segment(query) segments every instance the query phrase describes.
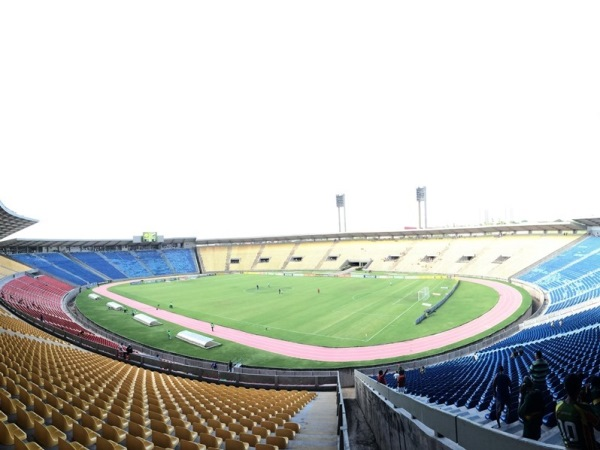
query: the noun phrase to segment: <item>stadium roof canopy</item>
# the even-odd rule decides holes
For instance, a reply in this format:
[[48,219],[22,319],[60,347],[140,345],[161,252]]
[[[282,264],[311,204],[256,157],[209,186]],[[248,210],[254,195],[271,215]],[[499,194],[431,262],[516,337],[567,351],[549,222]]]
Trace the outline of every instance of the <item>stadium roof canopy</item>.
[[[134,243],[132,239],[126,240],[62,240],[40,239],[12,239],[0,242],[0,251],[6,250],[15,251],[19,250],[28,251],[39,251],[36,249],[49,248],[55,249],[80,248],[115,248],[130,247],[134,244],[136,248],[142,248],[144,247],[153,248],[157,247],[157,243],[143,242],[138,242]],[[159,244],[164,247],[177,246],[182,245],[190,247],[194,247],[196,242],[196,238],[166,238]]]
[[[346,240],[377,240],[411,238],[448,237],[465,236],[540,233],[574,233],[585,231],[590,227],[600,227],[600,218],[585,218],[568,221],[559,221],[543,223],[528,223],[498,224],[468,227],[457,227],[412,229],[384,232],[359,232],[304,235],[271,236],[236,238],[202,239],[190,238],[165,238],[161,245],[162,247],[177,246],[192,247],[198,245],[217,245],[276,242],[323,241]],[[114,248],[129,247],[133,245],[137,248],[143,247],[154,248],[156,243],[141,243],[130,240],[109,240],[105,239],[91,240],[17,239],[0,241],[0,251],[11,252],[18,252],[39,251],[43,249],[94,248]],[[39,221],[21,216],[8,209],[0,201],[0,240],[32,225]]]
[[34,224],[38,222],[37,220],[26,218],[15,213],[9,209],[0,201],[0,239],[3,239]]
[[[385,232],[367,232],[341,233],[306,235],[292,235],[272,237],[232,238],[211,239],[205,240],[199,239],[195,242],[199,245],[214,245],[273,242],[310,241],[355,240],[378,240],[408,238],[451,237],[460,236],[497,235],[503,234],[554,233],[575,233],[587,230],[587,224],[577,221],[559,221],[546,223],[529,223],[507,224],[488,225],[472,227],[457,227],[413,229]],[[600,219],[583,219],[587,221],[595,220],[600,224]]]

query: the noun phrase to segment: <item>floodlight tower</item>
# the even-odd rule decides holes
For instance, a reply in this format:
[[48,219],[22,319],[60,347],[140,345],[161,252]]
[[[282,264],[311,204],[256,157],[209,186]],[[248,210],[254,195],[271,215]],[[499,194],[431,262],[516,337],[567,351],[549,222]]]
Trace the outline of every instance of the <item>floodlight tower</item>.
[[341,221],[340,209],[343,208],[344,210],[344,232],[346,232],[346,217],[345,198],[345,194],[339,194],[337,195],[336,196],[336,205],[338,209],[338,215],[339,231],[341,234],[342,230]]
[[[418,205],[419,228],[427,228],[427,214],[426,187],[417,187],[416,194]],[[424,223],[424,227],[422,226],[421,221],[422,217],[421,210],[421,203],[425,204],[424,205],[423,213]]]

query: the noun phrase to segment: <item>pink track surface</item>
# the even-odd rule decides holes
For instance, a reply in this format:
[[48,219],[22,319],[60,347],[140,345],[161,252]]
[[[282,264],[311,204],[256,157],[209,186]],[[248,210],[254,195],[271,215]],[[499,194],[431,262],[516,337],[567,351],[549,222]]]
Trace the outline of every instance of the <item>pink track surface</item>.
[[248,333],[234,329],[218,326],[211,332],[210,323],[182,316],[169,311],[150,306],[108,291],[108,287],[129,282],[131,281],[100,286],[94,292],[151,316],[180,325],[187,329],[211,336],[216,340],[224,339],[258,349],[291,357],[316,361],[341,362],[364,361],[397,357],[417,354],[453,344],[488,330],[509,317],[521,306],[522,297],[519,291],[505,284],[489,280],[468,279],[468,281],[494,288],[499,294],[499,301],[489,312],[470,322],[453,329],[433,335],[401,342],[364,347],[333,348],[295,343]]

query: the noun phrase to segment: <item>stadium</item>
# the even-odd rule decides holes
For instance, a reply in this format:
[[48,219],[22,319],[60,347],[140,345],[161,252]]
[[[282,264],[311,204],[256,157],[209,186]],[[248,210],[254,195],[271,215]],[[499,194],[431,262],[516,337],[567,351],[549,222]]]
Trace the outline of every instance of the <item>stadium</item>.
[[[388,232],[279,236],[227,239],[169,238],[146,232],[129,240],[68,241],[15,239],[10,236],[38,222],[0,205],[1,388],[2,442],[3,448],[171,448],[270,449],[435,448],[496,449],[563,448],[553,408],[565,396],[564,381],[568,373],[598,374],[598,267],[600,219],[589,218],[547,223],[527,223],[448,228],[422,228]],[[542,431],[539,441],[521,438],[523,427],[518,415],[519,389],[538,349],[548,362]],[[491,383],[500,364],[511,378],[511,401],[497,418]],[[395,390],[393,374],[400,365],[406,372],[406,391]],[[385,383],[376,382],[378,370],[386,371]]]

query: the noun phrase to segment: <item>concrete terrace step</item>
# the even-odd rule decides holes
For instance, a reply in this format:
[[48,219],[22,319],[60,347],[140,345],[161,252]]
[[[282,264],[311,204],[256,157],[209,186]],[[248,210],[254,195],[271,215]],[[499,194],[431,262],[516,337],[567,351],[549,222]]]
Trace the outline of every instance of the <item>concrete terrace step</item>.
[[[480,411],[474,408],[470,409],[462,407],[458,407],[451,405],[435,405],[428,403],[431,406],[436,406],[440,409],[449,413],[458,415],[487,428],[497,428],[496,421],[494,420],[490,420],[485,417],[489,412],[488,410]],[[539,441],[547,444],[558,445],[562,445],[562,439],[558,427],[549,428],[543,425],[542,426],[541,437]],[[510,424],[507,424],[501,421],[501,431],[519,436],[522,436],[523,426],[519,420]]]
[[337,401],[335,392],[319,392],[316,398],[308,404],[297,414],[291,420],[301,425],[301,429],[294,439],[289,442],[289,449],[314,450],[336,450],[338,445],[337,426],[338,422],[337,413]]

